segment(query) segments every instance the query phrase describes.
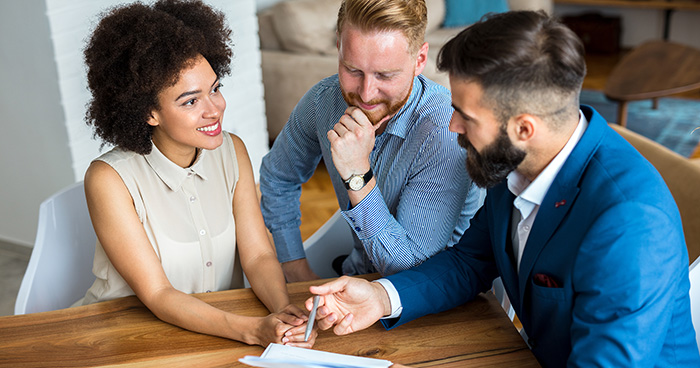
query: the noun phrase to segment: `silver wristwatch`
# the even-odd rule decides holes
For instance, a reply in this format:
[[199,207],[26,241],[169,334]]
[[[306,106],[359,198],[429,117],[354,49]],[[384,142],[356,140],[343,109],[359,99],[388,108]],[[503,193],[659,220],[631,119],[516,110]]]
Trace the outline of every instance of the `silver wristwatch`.
[[371,167],[368,172],[364,174],[354,174],[350,176],[351,177],[344,181],[346,189],[354,191],[359,191],[372,179],[373,175]]

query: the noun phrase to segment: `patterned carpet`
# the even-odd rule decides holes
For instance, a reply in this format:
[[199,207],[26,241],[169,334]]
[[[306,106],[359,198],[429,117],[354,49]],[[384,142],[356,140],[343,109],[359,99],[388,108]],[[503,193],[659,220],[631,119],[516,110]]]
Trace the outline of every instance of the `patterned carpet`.
[[[700,140],[700,129],[693,132],[695,128],[700,127],[700,100],[669,98],[660,98],[657,110],[652,109],[652,100],[630,102],[628,106],[628,128],[657,142],[686,157],[691,155]],[[580,103],[592,106],[604,117],[610,122],[616,121],[618,104],[609,100],[600,91],[583,90],[580,99]]]

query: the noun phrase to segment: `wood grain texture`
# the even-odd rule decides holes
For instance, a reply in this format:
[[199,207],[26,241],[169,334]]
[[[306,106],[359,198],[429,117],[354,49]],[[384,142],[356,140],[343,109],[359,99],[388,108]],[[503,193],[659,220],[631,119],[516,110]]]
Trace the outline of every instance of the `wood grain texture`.
[[[263,348],[221,338],[191,332],[160,321],[133,296],[86,306],[36,314],[0,317],[0,367],[190,367],[195,366],[218,367],[246,367],[237,360],[246,355],[261,355]],[[493,296],[486,294],[473,301],[450,311],[424,317],[389,331],[377,324],[363,331],[340,337],[329,331],[321,331],[314,349],[353,355],[385,359],[415,367],[510,366],[538,366],[537,362]],[[195,296],[219,308],[250,316],[261,316],[268,313],[249,288],[198,295]],[[289,284],[290,294],[294,303],[301,305],[309,296],[308,287],[321,281]]]
[[339,208],[338,202],[334,191],[330,177],[323,161],[321,161],[315,172],[311,179],[302,185],[302,191],[300,199],[301,219],[301,224],[300,229],[302,240],[306,240],[332,216]]
[[608,78],[604,92],[609,99],[625,101],[649,99],[671,95],[696,89],[700,89],[700,51],[684,45],[662,41],[649,41],[631,50],[614,68]]
[[653,107],[657,108],[657,98],[700,89],[700,51],[687,46],[665,41],[649,41],[633,49],[622,58],[609,75],[604,90],[606,97],[619,103],[617,118],[617,123],[622,126],[626,126],[628,102],[636,100],[653,99]]

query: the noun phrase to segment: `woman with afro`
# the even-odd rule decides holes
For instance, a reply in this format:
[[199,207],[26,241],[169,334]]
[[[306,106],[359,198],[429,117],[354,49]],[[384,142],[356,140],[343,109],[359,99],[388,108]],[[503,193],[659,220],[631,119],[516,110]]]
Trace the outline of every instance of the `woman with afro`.
[[[303,341],[307,315],[290,303],[283,274],[267,235],[259,207],[252,168],[246,149],[241,139],[222,130],[221,125],[226,104],[220,90],[220,78],[230,73],[230,29],[226,26],[223,14],[198,1],[161,0],[151,6],[138,3],[114,8],[104,13],[85,49],[85,59],[88,69],[88,86],[92,94],[86,117],[87,123],[93,126],[95,135],[114,148],[92,162],[85,176],[85,189],[89,211],[98,240],[93,268],[97,280],[78,304],[87,304],[135,294],[159,319],[189,330],[264,346],[272,342],[308,347],[313,345],[316,331],[308,342]],[[241,266],[257,296],[272,313],[265,317],[248,317],[220,310],[190,295],[239,287],[233,280]]]

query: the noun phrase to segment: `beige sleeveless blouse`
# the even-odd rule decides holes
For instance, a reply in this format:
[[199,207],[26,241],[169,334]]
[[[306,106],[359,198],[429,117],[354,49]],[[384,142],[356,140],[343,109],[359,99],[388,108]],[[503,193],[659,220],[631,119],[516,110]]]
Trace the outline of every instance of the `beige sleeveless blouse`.
[[[188,294],[223,290],[242,286],[242,274],[236,258],[236,240],[232,204],[235,187],[239,177],[237,160],[233,143],[229,134],[224,132],[223,145],[213,150],[201,150],[197,161],[190,168],[182,168],[170,161],[153,145],[151,154],[141,155],[116,148],[95,159],[106,162],[118,172],[132,197],[137,214],[169,280],[174,288]],[[97,278],[82,300],[75,305],[83,305],[135,294],[112,265],[98,239],[92,271]]]

